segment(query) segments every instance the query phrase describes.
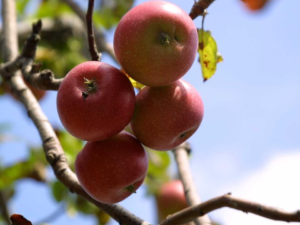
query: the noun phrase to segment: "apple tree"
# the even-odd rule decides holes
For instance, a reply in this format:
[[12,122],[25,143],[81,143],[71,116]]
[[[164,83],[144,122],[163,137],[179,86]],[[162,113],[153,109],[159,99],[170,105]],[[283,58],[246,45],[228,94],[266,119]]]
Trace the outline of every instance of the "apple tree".
[[[122,174],[130,165],[123,165],[126,160],[134,164],[140,152],[135,151],[134,145],[123,140],[129,137],[142,151],[146,150],[148,158],[141,154],[144,161],[139,168],[134,168],[142,178],[137,186],[145,184],[148,196],[155,196],[157,207],[157,223],[162,225],[177,224],[192,224],[203,225],[214,224],[207,214],[212,211],[224,207],[252,213],[271,219],[292,222],[300,222],[300,212],[290,213],[234,197],[230,193],[201,202],[195,187],[189,163],[190,145],[185,140],[193,134],[200,124],[203,116],[203,104],[196,91],[190,87],[185,89],[192,93],[191,102],[196,101],[199,105],[186,107],[181,101],[173,103],[172,96],[168,99],[161,98],[178,92],[178,87],[190,86],[183,81],[177,81],[183,74],[176,74],[182,69],[186,72],[193,62],[197,50],[204,81],[208,80],[216,71],[217,63],[223,60],[218,51],[216,42],[208,31],[204,30],[205,18],[213,0],[190,1],[189,27],[195,26],[191,20],[202,16],[202,27],[193,33],[175,35],[176,42],[183,46],[180,42],[187,36],[189,42],[193,42],[193,51],[187,51],[182,58],[172,51],[168,57],[157,55],[154,48],[145,49],[142,41],[144,32],[151,36],[143,23],[135,38],[130,32],[129,25],[119,20],[133,7],[134,0],[97,1],[53,0],[34,1],[30,0],[2,0],[1,56],[0,75],[1,84],[0,89],[1,97],[10,96],[12,104],[20,104],[26,109],[22,113],[27,114],[32,121],[40,137],[39,146],[25,144],[28,153],[26,158],[9,165],[0,163],[0,224],[11,224],[18,225],[31,224],[31,218],[25,218],[9,207],[9,202],[17,193],[16,182],[26,179],[31,179],[49,188],[53,198],[61,207],[52,215],[39,223],[53,222],[61,213],[88,215],[96,220],[96,224],[108,224],[112,219],[123,225],[151,224],[116,203],[124,199],[106,194],[111,191],[110,180],[119,181],[124,178],[129,179],[131,174]],[[124,94],[128,89],[122,84],[118,85],[118,80],[112,81],[112,85],[94,86],[93,80],[97,75],[80,77],[83,82],[89,88],[87,92],[81,91],[79,96],[85,101],[94,98],[99,107],[88,107],[72,102],[64,117],[65,98],[69,102],[76,82],[71,81],[67,84],[66,75],[75,68],[81,72],[93,70],[93,65],[97,65],[108,58],[116,64],[120,63],[124,70],[105,71],[110,77],[122,75],[126,82],[131,83],[140,97],[136,98],[136,110],[141,113],[137,116],[133,116],[131,127],[127,126],[132,116],[126,117],[122,123],[116,113],[113,119],[108,120],[103,132],[106,136],[115,124],[121,125],[111,133],[115,136],[108,142],[92,138],[92,142],[84,137],[97,130],[99,116],[90,114],[89,121],[81,120],[85,114],[101,109],[100,115],[113,113],[104,111],[112,105],[118,110],[133,113],[134,103],[128,102],[129,96]],[[158,143],[152,144],[155,135],[161,137],[166,133],[171,136],[177,127],[158,128],[154,126],[147,135],[145,129],[151,126],[153,115],[175,118],[177,122],[186,116],[195,117],[195,128],[191,133],[185,132],[180,135],[181,140],[173,145],[165,144],[162,139]],[[51,124],[40,106],[49,93],[58,91],[57,108],[66,131],[61,125]],[[116,145],[119,144],[116,155],[106,152],[103,156],[95,152],[87,158],[82,155],[96,146]],[[124,95],[118,103],[112,98],[99,102],[93,91],[98,88],[105,93],[115,91],[114,95]],[[261,0],[243,0],[247,7],[252,10],[260,10],[268,2]],[[0,142],[9,141],[9,124],[0,124]],[[133,58],[141,51],[155,53],[150,56],[157,60],[142,61],[141,57]],[[110,35],[118,24],[123,24],[116,30],[117,36],[114,45],[106,41],[106,35]],[[170,176],[168,168],[173,161],[178,168],[177,178]],[[159,37],[162,45],[169,45],[171,41],[170,37],[164,34]],[[127,197],[136,190],[135,184],[126,187]],[[99,171],[88,168],[95,160],[99,161]],[[118,159],[115,165],[104,157],[110,155]],[[147,81],[140,81],[137,75],[141,70]],[[174,115],[173,110],[177,107],[181,108],[182,114]],[[150,106],[159,102],[160,106],[153,111]],[[78,132],[77,123],[87,127]],[[148,14],[137,10],[134,14],[144,16]],[[129,22],[134,28],[139,20],[134,20]],[[173,58],[178,68],[168,64]],[[162,24],[169,19],[159,15]],[[122,38],[127,38],[129,45],[122,44]],[[124,132],[118,133],[123,129],[137,137],[138,141],[133,136]],[[105,174],[101,174],[101,166],[107,168]],[[162,81],[161,76],[165,76],[169,86]],[[154,70],[156,75],[153,80],[149,79]],[[190,121],[183,121],[179,128],[183,127]],[[75,119],[68,123],[72,112]],[[97,189],[106,188],[104,195]],[[94,180],[93,186],[88,188],[90,180]],[[126,54],[122,55],[119,49],[125,49]],[[106,199],[98,202],[97,196]],[[162,67],[155,67],[156,61]],[[139,140],[146,146],[141,147]],[[127,47],[136,47],[132,51]],[[116,55],[113,47],[117,46]],[[152,85],[160,87],[143,87]],[[144,168],[148,162],[150,167]],[[80,170],[86,166],[88,170]],[[176,78],[168,77],[175,74]],[[131,96],[135,99],[133,90]],[[54,176],[49,176],[49,170]],[[76,138],[79,132],[80,139]],[[132,158],[127,160],[129,154]],[[147,103],[142,101],[147,98]],[[183,63],[184,67],[178,64]]]

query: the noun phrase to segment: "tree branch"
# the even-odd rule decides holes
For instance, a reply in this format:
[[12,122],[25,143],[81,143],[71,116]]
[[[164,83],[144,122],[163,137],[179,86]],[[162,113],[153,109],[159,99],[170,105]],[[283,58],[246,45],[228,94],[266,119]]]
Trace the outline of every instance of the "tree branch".
[[45,70],[41,72],[38,72],[40,68],[40,64],[32,64],[34,60],[36,51],[37,45],[40,39],[40,34],[42,23],[40,20],[32,25],[32,33],[28,37],[25,43],[21,54],[12,61],[10,61],[4,64],[0,65],[0,73],[4,79],[9,79],[17,70],[21,69],[24,77],[30,84],[36,88],[44,90],[58,90],[59,86],[63,79],[55,79],[54,74],[49,70]]
[[94,3],[94,0],[89,0],[88,9],[86,16],[86,20],[87,30],[88,39],[89,49],[92,60],[93,61],[100,61],[100,57],[98,53],[97,48],[95,41],[93,27],[92,19]]
[[[189,206],[193,206],[198,204],[201,202],[195,186],[190,168],[188,156],[188,152],[190,152],[191,151],[190,146],[187,142],[184,142],[184,143],[174,149],[173,150],[174,155],[178,170],[179,176],[182,182],[184,189],[187,201]],[[202,216],[204,217],[199,217],[194,220],[195,224],[198,225],[210,225],[211,223],[210,218],[209,220],[208,216]]]
[[0,212],[2,215],[2,217],[7,224],[10,224],[10,215],[9,211],[7,207],[7,203],[5,195],[3,191],[0,191]]
[[248,201],[234,197],[233,198],[229,192],[228,194],[218,197],[212,199],[195,206],[187,208],[170,216],[159,225],[175,225],[185,223],[194,220],[197,216],[202,216],[210,212],[223,207],[227,207],[242,211],[246,213],[251,213],[267,218],[274,220],[289,222],[300,222],[300,209],[292,213],[286,212],[273,207],[265,206],[255,202]]
[[[104,51],[105,52],[109,54],[114,60],[114,61],[118,63],[113,48],[113,46],[106,41],[103,33],[99,30],[94,28],[95,36],[96,39],[95,40],[100,52]],[[81,8],[79,7],[77,3],[72,0],[62,0],[62,2],[63,2],[70,6],[73,10],[85,24],[86,21],[85,14]]]
[[189,15],[193,20],[199,16],[204,16],[202,15],[206,12],[204,11],[216,0],[199,0],[197,3],[196,0],[195,1],[195,2],[192,8],[190,13],[189,14]]
[[[73,192],[83,197],[104,211],[121,224],[132,225],[148,225],[150,224],[137,217],[122,207],[117,204],[110,205],[101,203],[92,198],[83,190],[78,181],[76,175],[72,172],[67,163],[66,157],[62,148],[52,127],[47,118],[41,109],[40,106],[30,90],[25,85],[19,73],[11,77],[8,82],[15,91],[28,112],[28,115],[32,120],[37,128],[42,140],[43,146],[47,161],[49,162],[58,180],[59,180]],[[5,60],[8,61],[14,59],[18,55],[17,46],[16,17],[14,0],[3,0],[3,11],[2,15],[3,19],[3,28],[4,42]],[[16,40],[13,42],[10,40]]]
[[[2,0],[2,11],[3,27],[2,36],[3,40],[2,45],[2,54],[5,62],[6,61],[10,61],[14,59],[17,56],[18,52],[18,40],[15,34],[17,33],[16,20],[16,12],[15,1],[13,0]],[[11,26],[3,23],[6,21],[10,21]]]

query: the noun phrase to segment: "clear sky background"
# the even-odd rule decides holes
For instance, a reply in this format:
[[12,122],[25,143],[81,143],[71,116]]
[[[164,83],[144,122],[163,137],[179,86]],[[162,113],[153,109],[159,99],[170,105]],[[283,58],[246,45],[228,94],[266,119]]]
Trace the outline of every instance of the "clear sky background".
[[[202,200],[206,200],[230,192],[235,196],[292,211],[300,209],[299,179],[300,163],[300,66],[300,17],[299,13],[300,1],[272,0],[265,10],[255,13],[248,11],[240,0],[216,0],[209,9],[204,28],[211,31],[218,44],[219,51],[224,56],[224,62],[218,64],[217,73],[204,84],[200,66],[197,60],[184,78],[194,86],[202,97],[205,108],[204,119],[198,131],[189,140],[193,149],[191,160],[191,167],[198,191]],[[0,123],[7,123],[11,125],[8,133],[17,141],[0,143],[0,160],[6,165],[25,158],[28,151],[24,143],[40,145],[40,140],[36,130],[27,116],[23,107],[9,96],[0,97]],[[33,222],[38,221],[57,209],[57,205],[49,194],[49,189],[32,181],[22,181],[17,183],[17,193],[9,204],[11,212],[22,214]],[[212,219],[224,225],[256,224],[277,225],[286,223],[272,221],[231,209],[221,209],[209,214]],[[133,213],[151,223],[155,224],[154,198],[146,197],[143,186],[136,194],[120,203]],[[52,124],[61,126],[56,109],[56,92],[50,92],[41,102],[41,106]],[[62,215],[50,224],[57,225],[76,224],[92,225],[95,221],[87,217]],[[172,2],[181,7],[188,13],[194,1],[173,0]],[[105,54],[102,61],[115,65]],[[201,25],[201,17],[194,21],[199,29]],[[176,167],[172,164],[171,173],[176,175]],[[113,38],[113,30],[107,37],[110,42]],[[145,1],[137,0],[135,6]],[[81,1],[84,6],[88,1]],[[109,225],[117,225],[113,221]],[[51,170],[48,175],[53,176]]]

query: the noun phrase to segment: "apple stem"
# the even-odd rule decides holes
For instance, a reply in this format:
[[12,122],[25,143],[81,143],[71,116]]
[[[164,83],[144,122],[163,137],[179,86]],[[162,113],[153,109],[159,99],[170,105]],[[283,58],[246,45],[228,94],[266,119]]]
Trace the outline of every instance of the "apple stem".
[[130,192],[131,193],[136,193],[136,192],[133,185],[130,185],[124,188],[124,189]]
[[161,44],[165,44],[169,45],[170,43],[170,38],[168,34],[162,33],[160,36],[160,40]]
[[82,95],[84,100],[88,97],[90,93],[94,93],[96,92],[96,88],[97,86],[94,78],[93,78],[90,80],[86,78],[84,78],[84,82],[86,85],[87,91],[82,91]]

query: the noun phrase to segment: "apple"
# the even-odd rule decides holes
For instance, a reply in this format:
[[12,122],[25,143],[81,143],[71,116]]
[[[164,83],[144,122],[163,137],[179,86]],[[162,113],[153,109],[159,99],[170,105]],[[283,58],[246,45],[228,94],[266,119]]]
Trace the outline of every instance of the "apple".
[[161,87],[144,87],[139,93],[136,98],[136,108],[131,123],[130,123],[133,133],[143,145],[155,150],[170,150],[178,146],[190,137],[198,128],[203,118],[204,108],[202,100],[196,89],[193,86],[181,79],[169,85]]
[[63,125],[68,132],[78,138],[87,141],[100,141],[116,135],[128,125],[134,112],[135,100],[135,95],[134,90],[128,78],[118,69],[112,66],[102,62],[93,61],[89,61],[80,64],[75,67],[67,74],[59,88],[57,96],[57,108],[59,117]]
[[161,186],[158,191],[155,197],[156,200],[157,210],[159,222],[166,218],[169,215],[179,211],[187,207],[189,207],[188,206],[184,192],[184,189],[182,184],[180,180],[174,180],[166,183]]
[[198,46],[198,37],[197,30],[192,20],[187,13],[177,6],[171,3],[163,1],[148,1],[137,6],[132,9],[122,18],[117,27],[114,36],[114,48],[116,56],[120,64],[129,76],[140,83],[149,86],[162,86],[167,85],[179,79],[189,70],[193,63],[195,58]]
[[250,9],[252,11],[257,11],[263,8],[268,1],[269,0],[242,0],[246,5],[248,9]]
[[85,191],[96,200],[103,203],[112,204],[123,200],[129,196],[141,186],[147,173],[148,165],[148,160],[147,155],[143,147],[137,139],[129,133],[122,131],[122,132],[110,138],[103,141],[91,142],[87,142],[82,151],[77,156],[75,163],[75,170],[79,181]]

